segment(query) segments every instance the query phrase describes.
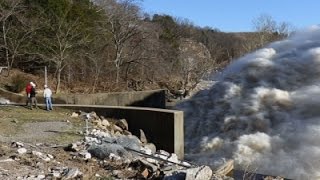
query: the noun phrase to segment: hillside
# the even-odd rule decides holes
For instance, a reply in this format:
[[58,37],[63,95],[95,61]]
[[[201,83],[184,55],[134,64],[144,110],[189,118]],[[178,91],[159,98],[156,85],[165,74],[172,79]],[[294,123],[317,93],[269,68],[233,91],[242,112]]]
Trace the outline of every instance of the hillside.
[[[0,11],[3,17],[0,21],[4,26],[0,30],[0,55],[1,61],[0,66],[4,66],[40,77],[44,76],[44,67],[47,66],[50,86],[54,88],[56,92],[63,91],[86,93],[126,91],[136,91],[150,89],[165,88],[173,93],[182,89],[188,91],[192,90],[201,79],[207,76],[212,72],[221,69],[234,59],[276,40],[286,36],[275,28],[275,32],[243,33],[227,33],[219,31],[219,29],[206,27],[202,28],[168,15],[161,15],[157,14],[151,15],[143,13],[137,1],[121,1],[111,0],[97,1],[83,0],[79,1],[63,0],[50,0],[46,1],[30,0],[4,0],[0,5]],[[43,81],[36,79],[41,87]]]

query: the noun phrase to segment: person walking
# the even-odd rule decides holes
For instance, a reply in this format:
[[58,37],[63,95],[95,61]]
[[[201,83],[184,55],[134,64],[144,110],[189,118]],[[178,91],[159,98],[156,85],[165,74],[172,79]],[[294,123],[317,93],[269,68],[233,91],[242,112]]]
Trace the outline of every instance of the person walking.
[[46,85],[44,85],[44,90],[43,95],[45,99],[46,106],[46,110],[48,111],[53,110],[52,105],[52,99],[51,95],[52,97],[52,92],[50,88]]
[[30,95],[32,87],[31,84],[32,83],[34,82],[29,82],[26,87],[26,96],[27,94],[26,104],[27,108],[30,102],[31,104],[31,99]]
[[35,108],[37,108],[38,109],[36,97],[36,88],[35,90],[36,86],[33,82],[30,82],[30,83],[32,87],[30,93],[31,102],[30,103],[30,107],[31,111],[34,103],[35,104]]

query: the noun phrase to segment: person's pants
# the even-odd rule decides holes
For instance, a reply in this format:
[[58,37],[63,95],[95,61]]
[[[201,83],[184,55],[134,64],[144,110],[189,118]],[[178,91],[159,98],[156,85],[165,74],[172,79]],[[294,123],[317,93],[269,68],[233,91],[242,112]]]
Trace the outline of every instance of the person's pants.
[[38,108],[37,103],[36,97],[31,97],[30,108],[31,110],[34,103],[35,105],[35,107]]
[[52,110],[53,109],[52,106],[52,102],[51,97],[47,97],[45,98],[46,106],[46,110]]
[[26,102],[26,106],[29,106],[27,105],[31,104],[31,98],[27,96]]

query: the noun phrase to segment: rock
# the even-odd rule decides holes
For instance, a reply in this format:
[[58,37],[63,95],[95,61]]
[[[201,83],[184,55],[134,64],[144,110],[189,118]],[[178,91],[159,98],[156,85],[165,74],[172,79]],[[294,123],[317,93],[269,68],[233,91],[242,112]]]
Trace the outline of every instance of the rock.
[[32,151],[32,154],[45,161],[50,161],[51,159],[47,156],[40,152],[36,151]]
[[185,166],[191,167],[192,165],[189,163],[184,161],[180,163],[183,164]]
[[151,150],[147,148],[143,147],[139,150],[142,152],[146,154],[151,155],[153,154]]
[[44,163],[40,162],[37,162],[35,166],[35,167],[39,168],[44,169],[45,167]]
[[145,168],[141,173],[142,177],[145,179],[147,179],[149,174],[149,172],[147,168]]
[[83,151],[79,153],[84,160],[92,159],[91,158],[91,154],[90,153],[86,151]]
[[12,147],[16,147],[19,148],[24,147],[24,144],[20,142],[12,142],[11,145]]
[[107,127],[111,126],[110,125],[109,121],[105,119],[104,118],[101,122],[101,125]]
[[112,128],[114,131],[115,132],[123,132],[123,129],[120,127],[114,124],[113,123]]
[[141,161],[151,172],[155,172],[159,169],[158,166],[151,163],[146,160],[142,159],[138,160]]
[[73,144],[70,144],[66,147],[64,149],[65,151],[69,151],[76,152],[80,150],[80,149],[76,143],[71,143]]
[[129,131],[125,130],[124,132],[123,130],[123,134],[126,135],[131,135],[133,134]]
[[163,180],[186,180],[186,173],[184,172],[180,172],[167,176],[164,177]]
[[100,138],[111,137],[111,134],[108,132],[104,132],[100,130],[94,129],[90,132],[90,134],[96,136],[94,137]]
[[82,173],[80,172],[78,168],[68,168],[63,172],[62,176],[63,177],[61,178],[66,180],[75,178],[79,176],[81,176]]
[[91,119],[100,120],[100,119],[96,113],[97,112],[92,111],[90,114]]
[[36,178],[40,180],[43,179],[45,179],[46,176],[44,175],[38,175]]
[[101,141],[96,138],[86,136],[85,138],[85,142],[89,144],[94,143],[101,143],[99,142]]
[[166,160],[170,158],[171,154],[163,150],[159,150],[154,156],[159,158],[164,159]]
[[174,163],[180,163],[179,159],[178,161],[178,156],[176,154],[172,153],[171,155],[167,160]]
[[147,143],[147,139],[143,130],[141,128],[140,131],[140,140],[143,144]]
[[0,162],[13,162],[15,160],[11,158],[7,159],[0,160]]
[[53,177],[58,178],[62,177],[61,176],[61,173],[59,172],[54,172],[52,173]]
[[27,151],[27,149],[25,148],[20,148],[16,151],[20,154],[25,154]]
[[160,162],[155,159],[151,158],[150,158],[146,158],[146,159],[149,163],[158,164]]
[[73,118],[79,117],[79,114],[77,112],[73,112],[71,115],[72,119]]
[[54,159],[54,156],[50,154],[47,154],[47,155],[50,159]]
[[116,125],[120,127],[124,130],[128,130],[128,124],[126,120],[125,119],[121,119],[117,121],[116,120]]
[[130,153],[124,149],[121,145],[115,144],[103,143],[105,144],[97,145],[93,145],[89,147],[88,151],[92,156],[102,160],[107,159],[108,159],[110,154],[112,153],[123,158],[127,159],[131,159],[132,157],[131,153]]
[[117,161],[121,160],[121,157],[112,153],[110,153],[109,158],[109,159],[113,161]]
[[210,167],[206,166],[199,166],[201,167],[187,169],[186,172],[186,180],[210,180],[213,174],[213,172]]
[[171,154],[163,150],[159,150],[159,155],[162,155],[167,157],[171,156],[169,155]]
[[128,169],[126,170],[114,170],[113,169],[112,174],[115,176],[120,179],[138,179],[136,178],[132,178],[136,176],[137,172],[136,172],[132,170]]
[[144,148],[148,150],[149,150],[151,151],[146,151],[146,153],[150,155],[151,154],[157,153],[156,152],[156,146],[152,143],[148,143],[144,145]]
[[138,151],[140,151],[141,147],[141,144],[139,139],[135,136],[130,135],[128,136],[121,136],[116,139],[115,138],[116,143],[124,147]]
[[16,119],[14,119],[10,122],[15,123],[17,123],[20,122]]

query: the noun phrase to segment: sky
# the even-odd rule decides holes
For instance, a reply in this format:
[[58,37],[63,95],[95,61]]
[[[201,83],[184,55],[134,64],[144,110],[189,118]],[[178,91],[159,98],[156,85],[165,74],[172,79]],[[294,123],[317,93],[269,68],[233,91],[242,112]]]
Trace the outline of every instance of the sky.
[[319,24],[320,10],[320,0],[303,0],[305,1],[297,0],[143,0],[141,3],[141,7],[144,12],[151,14],[166,14],[174,17],[187,19],[197,26],[203,27],[207,26],[212,28],[216,28],[224,32],[246,32],[254,30],[252,21],[263,14],[271,16],[277,23],[284,22],[290,23],[293,26],[298,29],[305,28],[314,25]]

